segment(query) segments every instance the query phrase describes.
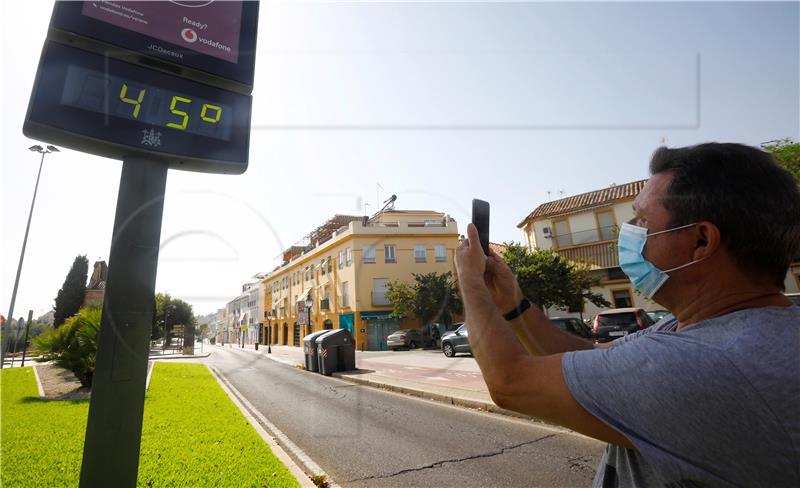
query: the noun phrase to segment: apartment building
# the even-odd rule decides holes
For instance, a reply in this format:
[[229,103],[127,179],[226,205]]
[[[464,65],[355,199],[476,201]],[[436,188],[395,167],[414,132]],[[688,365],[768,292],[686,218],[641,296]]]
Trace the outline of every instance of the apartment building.
[[266,274],[258,274],[253,277],[257,280],[243,284],[241,294],[227,303],[223,313],[224,327],[221,334],[221,343],[254,344],[259,340],[259,328],[263,326],[264,306],[263,299],[265,295],[263,291],[263,284],[261,280]]
[[456,222],[444,213],[432,211],[386,210],[371,217],[336,215],[309,234],[306,245],[294,246],[284,252],[282,264],[265,277],[266,294],[265,301],[268,339],[274,344],[299,345],[303,336],[313,331],[324,329],[348,328],[353,334],[360,350],[380,350],[385,348],[385,338],[398,328],[417,327],[421,325],[408,318],[398,319],[391,317],[392,308],[386,296],[388,282],[396,280],[413,282],[413,273],[454,272],[454,255],[459,236]]
[[[630,281],[620,268],[615,244],[619,225],[633,218],[633,202],[647,180],[639,180],[549,202],[540,205],[518,224],[524,235],[529,249],[552,249],[568,260],[588,264],[601,284],[592,290],[601,294],[615,307],[640,307],[646,310],[654,310],[662,308],[655,303],[636,293]],[[583,313],[588,317],[600,310],[591,303],[585,303]],[[550,315],[570,315],[566,311],[550,310]]]

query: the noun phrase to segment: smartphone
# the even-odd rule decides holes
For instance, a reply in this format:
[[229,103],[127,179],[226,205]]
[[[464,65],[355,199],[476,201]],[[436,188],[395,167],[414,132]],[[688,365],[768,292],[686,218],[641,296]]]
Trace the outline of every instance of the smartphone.
[[472,222],[476,227],[478,231],[480,243],[485,255],[489,256],[489,224],[490,206],[488,202],[478,199],[472,199]]

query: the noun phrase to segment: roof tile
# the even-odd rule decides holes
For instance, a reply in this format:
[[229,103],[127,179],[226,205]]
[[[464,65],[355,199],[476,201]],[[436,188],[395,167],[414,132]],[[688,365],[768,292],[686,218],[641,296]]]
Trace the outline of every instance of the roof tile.
[[518,224],[518,228],[522,227],[531,220],[572,212],[585,208],[589,208],[621,200],[635,198],[643,187],[647,180],[645,179],[589,192],[553,201],[545,203],[535,208],[523,221]]

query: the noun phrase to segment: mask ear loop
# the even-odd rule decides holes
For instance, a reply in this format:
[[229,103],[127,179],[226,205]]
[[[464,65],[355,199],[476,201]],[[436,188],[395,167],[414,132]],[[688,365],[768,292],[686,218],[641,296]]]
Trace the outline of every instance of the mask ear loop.
[[688,224],[681,226],[673,228],[655,232],[651,233],[648,233],[646,236],[648,237],[661,234],[675,231],[680,230],[694,226],[699,224],[699,222],[695,222],[695,223]]
[[679,270],[700,262],[704,261],[708,257],[705,257],[698,260],[695,260],[680,266],[667,270],[663,270],[663,272],[668,274],[669,273]]

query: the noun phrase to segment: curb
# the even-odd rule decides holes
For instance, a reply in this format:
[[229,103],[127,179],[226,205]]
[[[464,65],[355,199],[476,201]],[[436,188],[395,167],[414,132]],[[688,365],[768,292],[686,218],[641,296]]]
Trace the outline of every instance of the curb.
[[42,385],[40,378],[38,374],[37,367],[38,366],[34,365],[32,366],[37,385],[38,394],[40,398],[45,398],[45,394]]
[[430,392],[425,390],[398,385],[389,384],[362,378],[344,373],[333,373],[332,376],[349,382],[362,385],[431,400],[451,405],[494,413],[531,421],[541,421],[533,417],[498,407],[494,403],[475,400],[444,394]]
[[[316,488],[308,473],[314,476],[324,476],[328,483],[328,488],[340,488],[318,465],[273,424],[266,419],[249,401],[212,366],[206,365],[212,375],[233,402],[260,436],[268,445],[276,456],[287,468],[302,488]],[[290,451],[293,456],[286,452],[284,447]],[[295,457],[301,466],[295,462]]]
[[210,352],[199,355],[171,355],[162,357],[160,356],[148,356],[148,361],[159,360],[183,359],[206,358],[210,356],[211,352]]

